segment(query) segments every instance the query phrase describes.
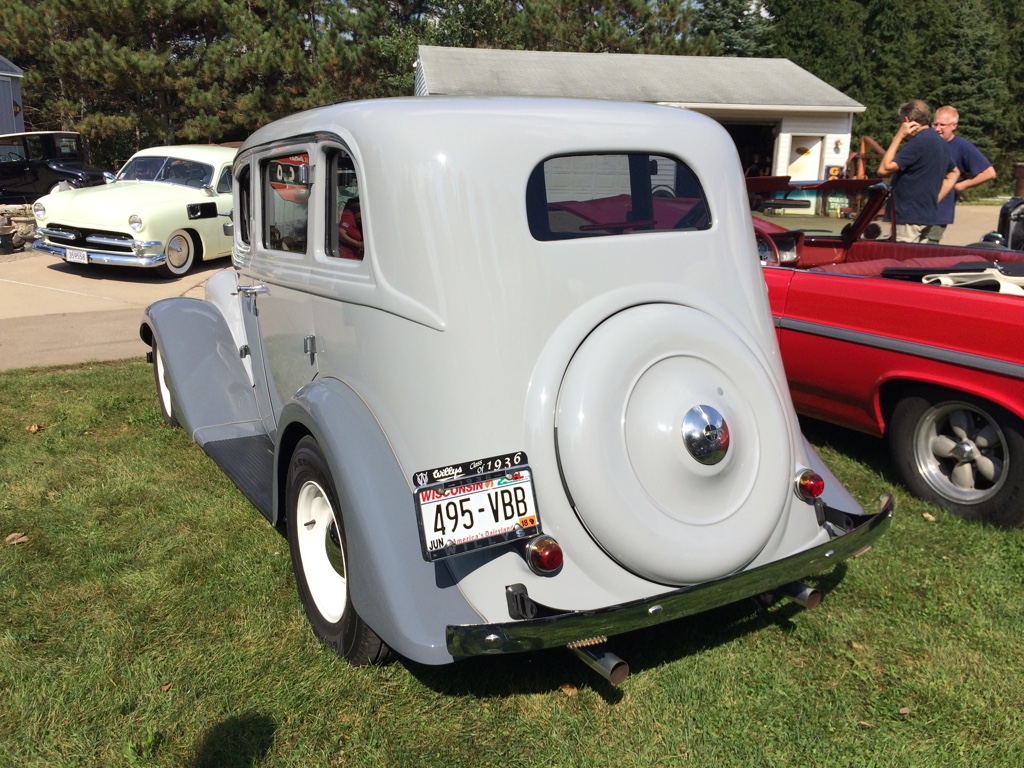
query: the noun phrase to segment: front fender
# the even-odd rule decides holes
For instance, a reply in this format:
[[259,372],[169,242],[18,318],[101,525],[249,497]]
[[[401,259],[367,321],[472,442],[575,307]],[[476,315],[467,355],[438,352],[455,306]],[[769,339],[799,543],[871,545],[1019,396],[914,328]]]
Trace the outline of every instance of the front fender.
[[348,544],[349,588],[355,610],[391,648],[410,659],[427,664],[449,663],[453,660],[446,647],[447,624],[477,624],[482,618],[469,606],[444,563],[426,563],[421,553],[411,480],[406,477],[379,422],[359,395],[341,381],[327,377],[304,386],[285,406],[280,417],[276,462],[275,517],[279,522],[283,514],[284,480],[295,434],[308,432],[317,440],[328,462],[338,492]]
[[254,392],[235,341],[224,317],[213,305],[203,300],[188,298],[172,298],[159,301],[147,307],[140,332],[143,341],[153,347],[154,340],[164,359],[167,379],[178,406],[177,419],[198,444],[228,436],[236,436],[253,430],[239,428],[246,423],[253,422],[262,430]]

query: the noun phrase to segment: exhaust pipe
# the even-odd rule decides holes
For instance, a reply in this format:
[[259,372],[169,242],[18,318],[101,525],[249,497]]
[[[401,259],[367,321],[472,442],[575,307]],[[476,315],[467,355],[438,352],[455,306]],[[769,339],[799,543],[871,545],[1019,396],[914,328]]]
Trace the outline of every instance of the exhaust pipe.
[[808,609],[812,609],[818,606],[822,599],[822,595],[819,590],[799,582],[793,582],[777,588],[778,593]]
[[613,685],[618,686],[622,684],[629,675],[629,667],[627,663],[614,654],[602,647],[592,645],[584,647],[569,647],[581,660]]

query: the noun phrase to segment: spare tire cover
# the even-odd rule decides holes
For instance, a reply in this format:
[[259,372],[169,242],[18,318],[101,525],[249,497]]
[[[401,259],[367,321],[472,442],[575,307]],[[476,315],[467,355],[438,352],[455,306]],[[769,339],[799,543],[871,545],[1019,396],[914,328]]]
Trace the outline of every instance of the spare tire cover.
[[785,513],[793,476],[789,420],[771,376],[752,347],[710,314],[685,306],[658,304],[630,308],[606,320],[589,335],[570,361],[559,394],[556,419],[556,440],[562,477],[580,519],[596,542],[623,567],[645,578],[668,585],[694,584],[723,576],[745,567],[764,547]]

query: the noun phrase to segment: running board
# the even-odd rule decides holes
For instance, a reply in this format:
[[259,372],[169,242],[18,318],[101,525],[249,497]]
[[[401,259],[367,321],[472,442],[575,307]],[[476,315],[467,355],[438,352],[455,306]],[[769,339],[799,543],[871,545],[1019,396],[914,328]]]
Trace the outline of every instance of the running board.
[[202,448],[231,480],[245,496],[269,521],[273,521],[274,445],[272,439],[264,433],[250,436],[226,439],[203,443]]

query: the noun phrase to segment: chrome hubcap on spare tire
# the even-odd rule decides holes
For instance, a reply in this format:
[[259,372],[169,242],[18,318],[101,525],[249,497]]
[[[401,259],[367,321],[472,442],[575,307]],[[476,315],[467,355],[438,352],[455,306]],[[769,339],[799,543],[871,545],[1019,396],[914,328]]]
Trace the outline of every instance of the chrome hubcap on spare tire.
[[725,457],[729,446],[729,430],[724,418],[717,410],[708,405],[698,405],[690,409],[684,417],[682,430],[684,442],[688,451],[692,457],[704,465],[715,465]]

